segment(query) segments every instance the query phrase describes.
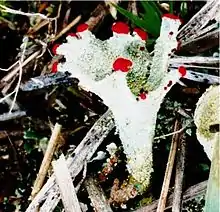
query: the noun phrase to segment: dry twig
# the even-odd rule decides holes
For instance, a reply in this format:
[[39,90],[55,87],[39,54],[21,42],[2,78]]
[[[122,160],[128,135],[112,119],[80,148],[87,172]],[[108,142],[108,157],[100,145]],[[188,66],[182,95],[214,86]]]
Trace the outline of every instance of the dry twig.
[[59,32],[59,34],[55,36],[56,37],[52,39],[53,42],[57,40],[59,38],[66,33],[74,26],[81,20],[81,15],[78,16],[70,23],[63,29]]
[[[5,85],[5,83],[8,83],[17,73],[20,69],[20,66],[18,66],[15,68],[4,77],[2,79],[0,82],[1,82],[1,87]],[[32,55],[25,60],[24,61],[21,65],[22,68],[35,58],[39,55],[41,51],[40,50],[35,52]],[[20,62],[18,61],[17,61],[16,64]],[[11,65],[10,69],[12,67]]]
[[182,193],[183,183],[185,164],[186,147],[186,143],[185,136],[186,135],[182,134],[180,139],[178,151],[177,156],[176,171],[175,182],[174,191],[174,195],[172,207],[172,212],[177,212],[181,211],[182,205]]
[[[165,207],[166,203],[167,196],[170,183],[171,176],[174,163],[177,148],[177,144],[179,139],[179,134],[174,134],[172,138],[172,144],[171,142],[170,152],[167,165],[163,184],[159,201],[157,209],[157,212],[163,212]],[[174,127],[174,131],[177,131],[179,128],[180,130],[180,124],[178,120],[176,120],[175,123]]]
[[175,132],[170,133],[160,136],[155,137],[154,140],[161,139],[159,138],[164,138],[169,136],[178,134],[182,132],[187,128],[189,124],[187,124],[187,125],[178,130],[174,131]]
[[220,30],[218,29],[215,30],[210,32],[200,37],[190,40],[187,42],[183,43],[183,44],[181,47],[181,51],[187,51],[194,54],[197,53],[197,54],[203,52],[212,48],[219,45],[219,38]]
[[[73,180],[80,172],[83,168],[85,161],[90,161],[92,156],[96,151],[99,146],[113,128],[114,124],[112,112],[109,109],[93,126],[82,141],[77,147],[74,152],[74,157],[70,156],[67,160],[67,164],[70,171],[71,171],[71,176]],[[54,175],[52,175],[47,182],[33,200],[25,212],[35,212],[39,205],[44,201],[45,201],[40,210],[41,212],[53,211],[60,199],[58,186],[56,184]]]
[[72,181],[66,162],[64,155],[62,154],[58,160],[57,161],[53,161],[52,164],[54,171],[55,176],[57,184],[58,184],[61,197],[62,201],[64,206],[65,212],[81,212],[81,209],[79,203],[74,186],[73,185]]
[[12,94],[12,93],[15,93],[13,100],[10,107],[9,113],[11,113],[14,107],[16,100],[19,89],[21,83],[22,73],[22,67],[21,63],[22,64],[24,60],[24,55],[26,50],[28,39],[26,36],[23,41],[22,54],[20,60],[18,61],[19,67],[19,76],[17,84],[14,90],[15,91],[11,93],[11,94],[7,95],[6,94],[6,98],[11,96]]
[[[205,182],[202,182],[192,186],[185,191],[183,195],[183,202],[186,202],[198,196],[200,196],[206,193],[207,185],[207,181],[203,181]],[[145,206],[141,208],[134,211],[132,212],[155,212],[158,204],[159,200],[155,200],[151,205]],[[170,209],[172,206],[173,199],[173,195],[172,193],[168,199],[165,210]]]
[[61,129],[61,125],[60,125],[57,123],[56,123],[53,130],[51,137],[48,144],[47,149],[44,156],[39,172],[37,176],[37,178],[34,184],[34,186],[31,194],[31,198],[34,198],[36,195],[40,190],[42,186],[45,179],[46,175],[53,157],[54,152],[56,148],[58,141],[58,137],[60,133]]
[[17,112],[9,113],[5,113],[0,115],[0,122],[2,122],[14,119],[20,118],[26,116],[26,111],[15,111]]
[[108,13],[108,12],[105,6],[101,4],[99,4],[91,14],[90,18],[86,21],[86,24],[90,25],[89,26],[89,30],[92,31],[93,31],[96,26],[101,24]]
[[51,18],[48,17],[43,14],[39,13],[28,13],[17,10],[12,9],[7,7],[4,5],[0,5],[0,7],[2,11],[3,12],[15,14],[22,15],[30,17],[34,17],[38,16],[42,18],[43,19],[49,20],[52,21],[56,19],[57,19],[57,17]]
[[82,176],[82,178],[78,184],[77,184],[76,188],[76,192],[78,192],[81,186],[86,178],[87,170],[87,162],[89,161],[85,161],[84,164]]
[[92,203],[93,209],[97,212],[112,212],[111,208],[106,198],[102,189],[97,183],[94,178],[90,177],[89,177],[85,180],[84,184],[87,191],[89,195],[89,197]]

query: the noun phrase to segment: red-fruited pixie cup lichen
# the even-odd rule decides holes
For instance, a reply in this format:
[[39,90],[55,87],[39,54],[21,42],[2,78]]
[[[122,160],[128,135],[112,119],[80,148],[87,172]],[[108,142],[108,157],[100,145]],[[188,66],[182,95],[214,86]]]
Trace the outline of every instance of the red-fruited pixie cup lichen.
[[135,28],[134,31],[135,32],[136,32],[141,39],[145,41],[148,39],[148,34],[146,32],[139,28]]
[[71,32],[67,34],[69,35],[67,36],[76,37],[77,37],[77,34],[72,32]]
[[112,27],[112,31],[119,34],[128,34],[130,32],[129,28],[127,24],[123,22],[117,22],[113,24]]
[[132,61],[129,60],[124,58],[118,58],[114,61],[113,66],[113,70],[116,71],[128,72],[132,65]]
[[[156,41],[153,59],[145,47],[147,37],[147,33],[139,29],[134,29],[134,33],[131,35],[128,25],[122,22],[114,23],[112,27],[113,36],[108,39],[103,41],[98,39],[88,30],[85,32],[76,32],[81,39],[75,39],[69,36],[67,38],[67,42],[60,46],[57,50],[60,55],[64,55],[66,62],[59,64],[58,68],[60,72],[70,71],[74,77],[79,79],[79,86],[98,95],[113,113],[116,127],[118,131],[127,159],[127,168],[133,179],[140,185],[140,193],[149,186],[152,169],[152,146],[155,130],[157,115],[164,97],[181,76],[179,72],[175,70],[168,72],[168,68],[171,50],[177,47],[177,42],[176,38],[180,22],[178,19],[171,19],[171,17],[164,16],[162,20],[160,36]],[[168,37],[171,30],[173,32],[172,36]],[[86,29],[86,27],[81,28]]]
[[83,23],[83,24],[78,25],[76,31],[78,32],[82,32],[88,29],[88,24]]
[[179,17],[173,14],[167,13],[168,14],[162,14],[164,15],[161,17],[165,17],[175,20],[179,20],[181,23],[182,25],[183,21],[180,17]]
[[58,62],[54,62],[52,65],[52,71],[50,72],[54,73],[57,73],[58,69]]
[[61,44],[55,44],[52,48],[52,52],[55,56],[57,53],[56,51],[57,49],[60,45]]

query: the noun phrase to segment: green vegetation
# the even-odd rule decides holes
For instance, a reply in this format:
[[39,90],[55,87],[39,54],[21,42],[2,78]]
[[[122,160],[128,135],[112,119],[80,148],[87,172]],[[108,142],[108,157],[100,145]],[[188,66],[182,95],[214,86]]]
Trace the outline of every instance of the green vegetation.
[[156,3],[152,1],[140,1],[144,11],[143,13],[140,13],[140,17],[135,15],[119,6],[115,5],[115,6],[119,12],[125,16],[135,25],[141,28],[147,32],[155,38],[156,38],[159,36],[161,23],[161,16],[162,14]]

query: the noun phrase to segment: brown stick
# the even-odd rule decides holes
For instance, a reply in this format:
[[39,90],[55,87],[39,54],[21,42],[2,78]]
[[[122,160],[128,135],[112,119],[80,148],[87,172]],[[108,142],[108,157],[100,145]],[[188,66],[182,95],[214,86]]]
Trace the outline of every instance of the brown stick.
[[54,42],[55,41],[67,32],[81,20],[81,15],[78,16],[70,23],[63,29],[60,31],[58,35],[56,35],[56,36],[52,41]]
[[27,33],[28,35],[34,37],[32,35],[38,31],[43,27],[47,25],[47,23],[48,25],[50,21],[45,19],[43,20],[40,21],[42,22],[35,24],[31,29],[30,27]]
[[[2,78],[1,83],[1,87],[6,83],[9,81],[16,75],[20,68],[19,64],[15,67],[17,68],[15,68],[4,77]],[[40,54],[41,51],[40,50],[35,52],[24,61],[21,66],[24,67],[26,65]]]
[[[172,138],[172,142],[171,145],[170,152],[167,165],[163,184],[159,201],[158,205],[157,212],[163,212],[165,207],[166,203],[167,196],[170,183],[171,176],[174,163],[177,147],[178,140],[179,136],[179,134],[174,134]],[[176,131],[181,128],[178,120],[176,120],[175,123],[174,127],[174,131]]]
[[111,208],[106,198],[102,189],[92,177],[88,177],[85,181],[84,184],[89,195],[90,200],[91,200],[94,211],[99,212],[112,212]]
[[[109,133],[115,125],[114,126],[113,115],[109,109],[106,113],[101,116],[89,131],[85,137],[82,141],[77,147],[74,151],[74,156],[70,156],[67,160],[68,167],[71,172],[72,179],[74,179],[81,171],[83,169],[84,163],[90,161],[93,155]],[[26,212],[35,212],[41,203],[44,201],[44,203],[39,211],[45,212],[49,211],[53,211],[60,199],[58,187],[56,184],[54,175],[52,175],[45,184],[41,190],[36,196],[26,210]]]
[[33,188],[31,195],[31,199],[33,199],[40,190],[41,189],[49,168],[51,162],[53,157],[54,152],[56,148],[59,134],[60,134],[61,128],[61,124],[60,126],[57,122],[54,127],[53,131],[48,144],[47,149],[44,156],[40,169],[35,182]]
[[[206,193],[207,185],[207,181],[204,181],[202,182],[190,187],[184,192],[183,197],[183,202],[189,201],[190,200],[198,196],[202,195]],[[159,201],[160,200],[156,200],[150,205],[143,207],[131,212],[155,212]],[[168,199],[165,210],[170,209],[172,205],[173,199],[173,195],[172,193]]]
[[174,195],[172,207],[172,212],[177,212],[181,211],[182,205],[182,191],[184,174],[185,164],[186,146],[186,142],[184,133],[181,137],[181,142],[179,143],[179,147],[177,155],[176,173],[175,180]]
[[86,22],[86,24],[88,24],[90,32],[91,31],[93,31],[96,26],[103,22],[103,21],[105,17],[109,12],[108,12],[106,7],[104,5],[100,4],[99,4],[91,14],[91,16]]
[[[89,30],[92,31],[96,25],[102,21],[107,14],[107,10],[106,9],[103,5],[99,4],[91,14],[91,16],[86,22],[89,26]],[[79,15],[58,34],[52,41],[54,42],[55,41],[67,32],[80,21],[82,17]]]

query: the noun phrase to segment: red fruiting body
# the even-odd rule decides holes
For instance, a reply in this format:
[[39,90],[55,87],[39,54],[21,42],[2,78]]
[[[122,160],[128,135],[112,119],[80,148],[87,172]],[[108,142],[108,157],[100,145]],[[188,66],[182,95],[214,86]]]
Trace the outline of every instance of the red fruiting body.
[[176,20],[178,20],[182,23],[180,24],[183,24],[183,20],[177,16],[176,16],[172,14],[167,13],[169,14],[164,14],[162,17],[162,18],[165,17]]
[[164,90],[167,90],[167,87],[164,87]]
[[70,32],[72,33],[68,33],[68,36],[75,37],[77,37],[76,33]]
[[144,51],[145,49],[145,47],[141,46],[140,49],[140,51]]
[[128,72],[130,68],[132,65],[132,61],[129,60],[124,58],[117,58],[113,64],[113,70],[116,71],[120,70],[120,71],[124,72]]
[[182,77],[184,77],[186,74],[186,68],[184,66],[180,66],[178,69],[178,70]]
[[58,53],[56,51],[57,49],[60,45],[61,44],[55,44],[52,48],[52,53],[56,55]]
[[172,81],[170,80],[167,85],[167,87],[170,87],[172,85]]
[[134,31],[135,32],[138,34],[141,39],[146,41],[148,37],[148,34],[146,32],[139,28],[135,28]]
[[180,20],[180,18],[179,17],[169,13],[165,14],[162,16],[162,18],[165,17],[176,20]]
[[145,100],[147,97],[146,93],[142,93],[138,96],[143,100]]
[[50,72],[54,73],[57,73],[58,69],[57,71],[58,62],[54,62],[52,66],[52,71]]
[[79,32],[82,32],[88,29],[88,24],[82,23],[84,24],[81,24],[77,26],[77,30],[75,31]]
[[128,34],[129,33],[129,29],[128,25],[122,22],[117,22],[113,24],[112,27],[112,31],[119,34]]

